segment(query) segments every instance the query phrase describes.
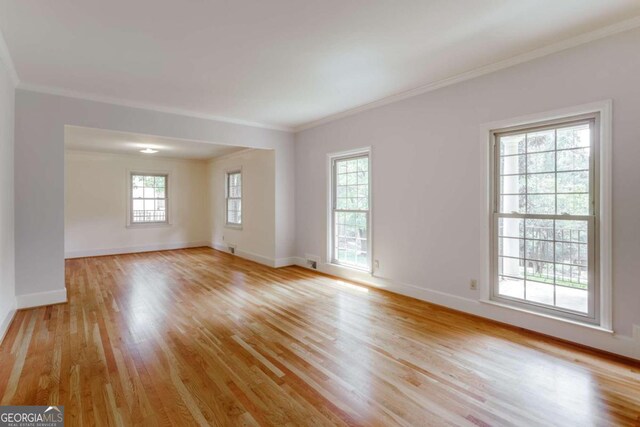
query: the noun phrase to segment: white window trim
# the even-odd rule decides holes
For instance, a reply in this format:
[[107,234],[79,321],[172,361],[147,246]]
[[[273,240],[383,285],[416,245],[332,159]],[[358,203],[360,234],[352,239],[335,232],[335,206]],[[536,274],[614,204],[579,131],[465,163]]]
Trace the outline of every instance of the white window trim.
[[545,317],[594,328],[592,323],[579,323],[574,320],[501,304],[491,300],[491,255],[492,229],[491,225],[493,208],[492,186],[494,177],[492,167],[492,130],[528,125],[532,123],[549,121],[587,114],[596,113],[600,114],[599,157],[599,214],[600,218],[598,231],[599,245],[598,264],[600,289],[599,302],[600,318],[597,327],[603,330],[612,331],[612,294],[613,290],[612,273],[612,214],[612,156],[612,100],[606,100],[597,102],[488,123],[481,125],[481,141],[483,145],[482,168],[484,188],[484,194],[480,227],[482,231],[481,246],[481,263],[480,300],[509,309],[525,311]]
[[[326,165],[327,177],[327,202],[326,206],[327,220],[326,224],[327,236],[327,241],[326,263],[332,265],[350,270],[368,273],[369,275],[373,275],[373,254],[374,250],[373,239],[373,190],[372,157],[372,151],[370,146],[361,148],[332,153],[327,154],[327,161]],[[368,260],[369,268],[367,269],[341,263],[333,259],[333,242],[334,238],[333,233],[333,163],[335,159],[358,156],[359,155],[367,155],[369,164],[369,218],[368,231],[369,253]]]
[[[245,186],[244,177],[243,171],[241,166],[225,170],[224,175],[224,213],[225,223],[224,227],[229,229],[242,230],[244,222],[244,190]],[[239,224],[233,223],[228,223],[228,208],[229,174],[240,173],[241,181],[241,192],[240,199],[242,208],[241,215],[241,221]]]
[[[127,169],[126,172],[126,207],[126,228],[154,228],[171,227],[174,215],[173,204],[171,198],[171,188],[173,188],[174,184],[172,177],[172,171],[163,170],[131,169]],[[132,184],[131,180],[133,175],[166,175],[167,179],[166,184],[166,209],[167,220],[162,222],[158,222],[136,223],[132,222]]]

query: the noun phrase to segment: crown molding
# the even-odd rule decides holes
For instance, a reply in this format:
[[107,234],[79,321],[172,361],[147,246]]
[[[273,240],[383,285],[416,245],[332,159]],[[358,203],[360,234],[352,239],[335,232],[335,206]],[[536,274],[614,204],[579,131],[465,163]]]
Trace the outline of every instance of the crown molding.
[[406,91],[385,97],[375,101],[350,109],[295,127],[293,132],[298,132],[309,129],[375,108],[419,95],[462,82],[530,61],[607,37],[640,27],[640,16],[632,18],[574,37],[497,62],[484,66],[447,78],[440,80]]
[[240,157],[249,153],[260,150],[268,151],[270,149],[250,148],[246,148],[241,150],[226,154],[219,156],[213,157],[207,160],[210,164],[223,160],[225,160]]
[[16,71],[14,63],[12,59],[7,45],[3,35],[0,30],[0,61],[4,64],[11,79],[16,88],[20,83],[18,75]]
[[138,102],[124,99],[70,90],[51,86],[35,85],[20,82],[17,86],[18,89],[28,91],[60,96],[64,97],[91,101],[127,107],[147,110],[190,117],[232,124],[278,131],[293,132],[292,128],[273,125],[220,116],[213,115],[177,108],[154,104]]

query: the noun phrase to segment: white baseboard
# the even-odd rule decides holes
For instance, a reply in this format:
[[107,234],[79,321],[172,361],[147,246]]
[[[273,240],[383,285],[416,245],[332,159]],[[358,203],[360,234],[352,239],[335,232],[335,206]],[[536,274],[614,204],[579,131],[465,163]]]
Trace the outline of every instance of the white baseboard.
[[276,268],[279,268],[294,265],[296,265],[296,261],[297,261],[296,257],[290,257],[286,258],[281,258],[275,259],[274,265],[272,265]]
[[[241,257],[241,258],[256,262],[273,268],[279,268],[296,264],[296,257],[273,259],[275,258],[268,257],[236,248],[234,255]],[[209,246],[215,249],[223,252],[230,253],[229,247],[227,245],[220,243],[211,243]]]
[[67,302],[67,293],[66,289],[61,289],[59,290],[29,294],[19,295],[16,296],[16,305],[18,309],[22,309]]
[[[478,300],[458,296],[430,289],[402,283],[374,276],[370,274],[326,263],[318,263],[318,271],[338,277],[363,283],[368,285],[442,306],[493,320],[586,346],[627,357],[640,360],[640,343],[633,338],[598,329],[533,314],[482,302]],[[304,258],[295,256],[296,265],[309,269]]]
[[15,303],[13,307],[13,308],[10,309],[0,323],[0,343],[1,345],[3,341],[17,311],[16,312]]
[[97,249],[65,252],[65,259],[112,255],[148,252],[155,251],[181,249],[206,246],[210,247],[210,242],[206,241],[197,241],[199,242],[175,243],[159,244],[119,248]]

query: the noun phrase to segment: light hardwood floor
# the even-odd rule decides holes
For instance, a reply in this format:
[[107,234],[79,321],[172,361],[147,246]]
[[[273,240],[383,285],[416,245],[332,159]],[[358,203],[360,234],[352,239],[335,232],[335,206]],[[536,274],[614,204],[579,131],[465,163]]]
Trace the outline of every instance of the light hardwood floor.
[[607,425],[640,425],[640,366],[557,341],[408,298],[343,282],[296,267],[275,270],[207,248],[69,260],[65,265],[69,303],[19,311],[0,349],[0,404],[64,404],[68,425],[412,425],[547,425],[570,426]]

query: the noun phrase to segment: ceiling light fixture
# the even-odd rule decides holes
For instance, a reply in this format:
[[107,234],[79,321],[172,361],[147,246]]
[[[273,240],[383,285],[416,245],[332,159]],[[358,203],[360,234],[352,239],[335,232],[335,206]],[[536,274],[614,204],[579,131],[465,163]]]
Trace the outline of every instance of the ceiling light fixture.
[[159,151],[154,149],[148,148],[144,149],[139,151],[142,153],[147,154],[153,154],[158,152]]

